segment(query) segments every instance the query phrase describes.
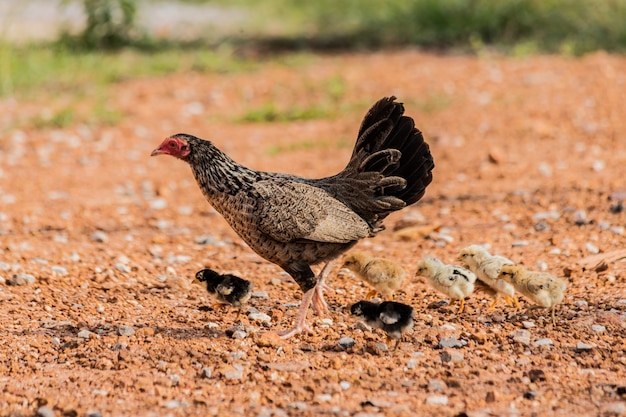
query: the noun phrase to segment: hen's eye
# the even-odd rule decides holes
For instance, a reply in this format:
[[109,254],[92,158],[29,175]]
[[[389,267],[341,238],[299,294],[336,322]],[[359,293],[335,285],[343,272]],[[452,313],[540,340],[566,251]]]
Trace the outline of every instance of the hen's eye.
[[169,145],[171,148],[175,148],[176,147],[176,143],[174,142],[170,142]]
[[181,148],[181,150],[185,151],[186,149],[187,151],[188,146],[187,145],[183,145]]

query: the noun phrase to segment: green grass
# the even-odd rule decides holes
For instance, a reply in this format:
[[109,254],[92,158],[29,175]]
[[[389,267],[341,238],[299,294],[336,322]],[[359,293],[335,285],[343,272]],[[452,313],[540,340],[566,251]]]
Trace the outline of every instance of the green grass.
[[326,140],[304,141],[292,143],[285,145],[272,145],[267,148],[266,152],[269,156],[273,156],[287,152],[293,152],[305,150],[326,149],[337,149],[348,148],[354,144],[345,138],[341,138],[338,140]]
[[231,0],[226,4],[254,9],[258,28],[252,37],[261,43],[265,42],[279,49],[317,47],[357,48],[396,45],[415,45],[438,48],[461,48],[472,50],[477,46],[498,48],[507,51],[515,50],[580,54],[600,49],[609,51],[626,52],[626,0],[430,0],[318,0],[310,3],[297,0],[268,0],[260,4],[252,0]]
[[103,87],[132,78],[160,76],[177,72],[193,71],[198,72],[232,72],[250,70],[259,65],[251,60],[235,57],[230,49],[224,48],[214,51],[208,49],[165,48],[155,52],[126,49],[116,53],[93,51],[73,51],[63,48],[54,48],[44,45],[15,46],[7,43],[0,43],[0,97],[17,94],[24,94],[43,89],[51,93],[64,92],[83,94],[94,87]]

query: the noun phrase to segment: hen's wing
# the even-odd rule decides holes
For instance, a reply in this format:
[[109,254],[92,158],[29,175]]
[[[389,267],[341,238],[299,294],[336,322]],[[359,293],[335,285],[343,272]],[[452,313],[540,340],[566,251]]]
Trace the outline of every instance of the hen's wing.
[[352,210],[320,188],[307,184],[287,179],[274,179],[255,182],[253,186],[260,198],[257,199],[255,213],[258,218],[258,226],[263,233],[280,242],[287,242],[301,239],[332,243],[347,243],[370,236],[370,229],[368,224]]

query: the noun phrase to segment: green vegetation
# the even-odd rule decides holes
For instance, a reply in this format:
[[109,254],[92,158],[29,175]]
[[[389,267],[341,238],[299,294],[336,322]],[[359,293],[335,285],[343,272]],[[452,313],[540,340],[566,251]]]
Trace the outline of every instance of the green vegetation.
[[273,145],[268,148],[266,152],[268,155],[273,156],[286,152],[294,152],[303,150],[324,149],[337,149],[352,147],[354,143],[345,138],[342,138],[337,141],[326,140],[304,141],[292,143],[285,145]]
[[[230,0],[227,4],[255,8],[255,14],[260,21],[267,22],[265,27],[259,22],[261,39],[256,42],[279,48],[292,49],[311,47],[347,48],[362,47],[380,47],[394,45],[414,45],[438,48],[460,47],[466,49],[489,46],[509,50],[521,44],[524,50],[579,54],[599,49],[624,52],[626,47],[626,0],[600,0],[592,1],[570,0],[485,0],[321,0],[310,2],[295,0],[270,0],[260,3],[250,0]],[[282,33],[272,38],[263,37],[270,27],[275,30],[276,22],[282,22]]]
[[248,111],[236,120],[242,122],[288,122],[304,120],[330,118],[335,114],[330,107],[324,106],[296,107],[290,107],[289,109],[279,110],[274,103],[267,103],[260,107],[252,109]]

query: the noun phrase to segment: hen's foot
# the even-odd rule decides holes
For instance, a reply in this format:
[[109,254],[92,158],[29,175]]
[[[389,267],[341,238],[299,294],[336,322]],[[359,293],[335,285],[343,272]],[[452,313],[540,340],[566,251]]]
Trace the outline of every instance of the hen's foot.
[[291,329],[283,331],[278,331],[276,332],[281,338],[286,339],[304,331],[310,332],[311,331],[306,321],[306,317],[308,309],[311,303],[312,299],[314,295],[316,286],[312,289],[308,291],[303,295],[301,303],[296,318],[296,323]]

